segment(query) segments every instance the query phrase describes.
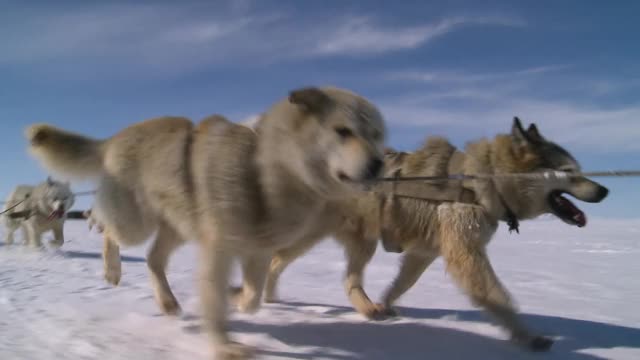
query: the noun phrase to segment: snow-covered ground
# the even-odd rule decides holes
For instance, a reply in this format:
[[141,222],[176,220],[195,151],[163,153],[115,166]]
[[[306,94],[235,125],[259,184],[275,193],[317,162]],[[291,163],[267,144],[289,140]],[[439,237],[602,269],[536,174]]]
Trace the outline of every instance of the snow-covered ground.
[[[233,314],[231,325],[236,339],[261,348],[260,357],[267,359],[360,359],[371,360],[394,359],[640,359],[640,220],[594,220],[584,229],[570,227],[556,220],[542,220],[522,224],[521,235],[509,235],[504,226],[488,248],[496,270],[519,303],[525,321],[532,327],[557,338],[557,343],[549,354],[529,354],[511,345],[501,330],[490,323],[484,313],[474,309],[448,278],[440,261],[435,263],[401,302],[402,317],[384,322],[368,322],[352,311],[343,293],[341,281],[344,263],[341,249],[331,241],[325,242],[297,262],[283,275],[280,294],[285,303],[265,306],[255,315]],[[202,328],[196,290],[195,245],[188,245],[175,254],[169,270],[169,278],[185,312],[179,319],[162,316],[154,303],[144,260],[145,248],[128,249],[123,252],[123,279],[120,287],[112,288],[102,280],[101,243],[99,235],[88,233],[85,222],[68,222],[66,230],[67,242],[61,251],[37,251],[18,246],[0,246],[0,360],[78,359],[130,359],[141,360],[188,359],[211,359],[210,347]],[[375,299],[394,277],[398,257],[380,250],[367,271],[367,289]]]

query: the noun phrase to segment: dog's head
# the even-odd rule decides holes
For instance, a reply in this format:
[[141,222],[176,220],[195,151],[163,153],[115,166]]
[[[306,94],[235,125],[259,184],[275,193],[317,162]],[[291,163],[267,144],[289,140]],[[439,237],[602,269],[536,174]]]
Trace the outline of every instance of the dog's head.
[[[608,189],[593,181],[581,176],[570,176],[560,179],[523,179],[515,180],[508,195],[517,193],[518,199],[512,199],[518,202],[522,218],[530,218],[549,213],[553,214],[568,224],[582,227],[586,225],[586,215],[564,195],[568,195],[583,201],[593,203],[601,202],[608,194]],[[529,172],[558,171],[566,172],[570,175],[581,171],[580,165],[570,153],[560,146],[544,138],[540,133],[536,125],[532,124],[525,130],[517,116],[513,122],[511,135],[512,156],[515,158],[510,170],[516,172]]]
[[308,185],[318,191],[328,195],[336,195],[352,190],[359,185],[370,181],[380,176],[383,166],[383,158],[385,135],[386,131],[382,116],[376,107],[364,98],[346,90],[329,87],[320,88],[310,87],[291,91],[287,100],[281,109],[274,112],[270,116],[281,117],[285,115],[290,120],[266,119],[260,127],[269,127],[268,121],[281,121],[279,128],[280,153],[286,152],[285,159],[288,167]]
[[41,209],[49,213],[49,219],[51,220],[63,218],[73,205],[75,201],[75,197],[70,188],[70,184],[67,182],[59,182],[49,177],[48,177],[44,185],[45,186],[43,199],[39,199]]

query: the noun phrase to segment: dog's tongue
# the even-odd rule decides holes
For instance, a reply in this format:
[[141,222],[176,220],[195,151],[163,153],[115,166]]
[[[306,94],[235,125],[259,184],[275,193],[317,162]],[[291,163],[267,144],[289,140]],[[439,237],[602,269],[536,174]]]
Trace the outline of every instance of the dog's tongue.
[[567,213],[571,213],[573,221],[575,221],[578,227],[582,227],[586,226],[587,222],[586,215],[569,200],[562,196],[558,196],[558,201],[563,208],[566,209]]

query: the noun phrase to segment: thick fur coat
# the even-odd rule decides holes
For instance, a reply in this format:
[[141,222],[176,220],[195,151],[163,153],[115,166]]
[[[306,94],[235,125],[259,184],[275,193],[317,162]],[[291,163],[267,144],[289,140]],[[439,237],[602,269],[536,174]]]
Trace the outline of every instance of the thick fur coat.
[[212,116],[196,124],[185,118],[167,117],[138,123],[105,140],[97,140],[44,125],[36,125],[26,130],[32,152],[41,163],[55,173],[72,178],[93,178],[100,184],[91,216],[105,231],[105,276],[110,283],[118,284],[121,275],[119,245],[140,245],[155,232],[155,238],[148,257],[148,263],[158,303],[165,313],[173,314],[179,311],[179,305],[168,284],[165,272],[170,253],[186,240],[196,239],[201,247],[199,283],[205,323],[220,359],[243,359],[251,356],[250,348],[231,341],[227,333],[227,303],[230,265],[235,259],[241,263],[243,272],[242,289],[235,291],[233,298],[240,310],[250,312],[258,310],[270,259],[274,252],[319,231],[331,218],[325,217],[327,204],[360,190],[362,184],[375,178],[381,169],[385,130],[382,117],[376,107],[362,97],[346,90],[327,87],[295,90],[262,114],[256,130],[233,123],[221,116]]
[[[510,212],[519,220],[531,219],[550,212],[571,225],[583,226],[587,223],[583,213],[562,195],[566,193],[586,202],[600,202],[607,196],[608,190],[595,182],[581,177],[568,177],[564,180],[544,181],[532,178],[506,178],[411,184],[398,183],[392,192],[385,186],[383,195],[370,194],[335,204],[342,218],[336,229],[327,229],[322,236],[306,239],[289,248],[279,251],[272,261],[267,284],[266,301],[276,301],[277,280],[288,264],[305,252],[325,236],[332,235],[344,246],[348,262],[345,280],[346,292],[355,309],[369,318],[383,318],[394,313],[392,305],[412,287],[431,263],[440,256],[444,257],[448,272],[476,305],[482,307],[507,329],[515,342],[535,351],[548,349],[553,342],[547,337],[538,336],[521,323],[509,294],[496,275],[487,256],[486,246],[494,235],[500,221],[506,221]],[[387,176],[442,176],[450,174],[483,174],[538,173],[546,170],[579,171],[579,165],[567,151],[542,137],[534,124],[525,131],[516,117],[511,133],[497,136],[492,140],[482,140],[469,144],[462,153],[442,138],[429,138],[422,148],[412,153],[388,151],[385,157],[385,172]],[[385,250],[404,253],[398,275],[386,292],[380,304],[374,304],[363,290],[363,273],[366,265],[374,254],[378,239],[382,239]],[[471,198],[462,199],[458,194],[472,194]]]

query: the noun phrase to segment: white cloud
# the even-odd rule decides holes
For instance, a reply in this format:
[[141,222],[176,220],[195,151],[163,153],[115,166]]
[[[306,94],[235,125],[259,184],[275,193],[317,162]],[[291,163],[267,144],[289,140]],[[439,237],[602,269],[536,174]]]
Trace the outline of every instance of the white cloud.
[[417,48],[434,39],[466,26],[478,25],[521,26],[526,24],[519,18],[496,17],[456,17],[448,18],[432,24],[424,24],[415,26],[395,27],[384,27],[374,24],[371,19],[364,17],[350,19],[340,25],[316,46],[314,52],[318,54],[330,55],[341,54],[372,54],[391,51]]
[[242,1],[221,2],[220,9],[194,6],[125,4],[85,6],[81,8],[51,11],[45,15],[38,13],[28,13],[19,18],[0,19],[0,64],[46,63],[50,61],[65,61],[89,64],[124,64],[137,70],[161,70],[190,69],[219,64],[232,64],[240,62],[265,63],[322,56],[346,56],[372,54],[419,47],[443,35],[464,27],[477,25],[522,26],[524,21],[516,18],[500,17],[452,17],[425,24],[393,26],[382,26],[371,18],[345,16],[328,20],[307,18],[279,12],[252,12],[250,2]]
[[546,65],[514,71],[476,74],[471,74],[463,72],[445,71],[424,71],[414,70],[389,72],[385,77],[389,80],[408,81],[415,82],[439,84],[474,84],[487,81],[510,80],[555,72],[569,68],[569,65]]
[[[452,134],[462,135],[469,140],[482,136],[509,131],[513,116],[519,116],[524,122],[535,122],[549,139],[582,151],[599,152],[640,152],[640,106],[634,105],[610,109],[583,106],[565,101],[537,100],[529,98],[506,98],[500,99],[499,95],[492,96],[489,104],[479,106],[471,102],[460,101],[456,106],[447,106],[437,105],[422,98],[396,102],[381,102],[380,106],[391,127],[396,126],[419,128],[429,134]],[[486,101],[487,97],[481,96],[473,100]]]
[[[482,74],[446,71],[438,72],[414,72],[394,73],[386,79],[424,82],[426,87],[421,93],[405,94],[379,102],[391,126],[418,127],[432,133],[460,135],[471,140],[476,137],[509,131],[513,116],[518,116],[526,122],[536,122],[543,133],[553,140],[581,151],[602,152],[629,152],[640,151],[640,104],[620,105],[616,107],[597,106],[584,101],[579,101],[569,96],[555,98],[535,96],[531,89],[535,81],[539,81],[541,76],[548,74],[555,75],[542,86],[563,87],[563,78],[555,79],[556,73],[567,66],[544,66],[511,72]],[[610,81],[608,87],[616,87]]]

